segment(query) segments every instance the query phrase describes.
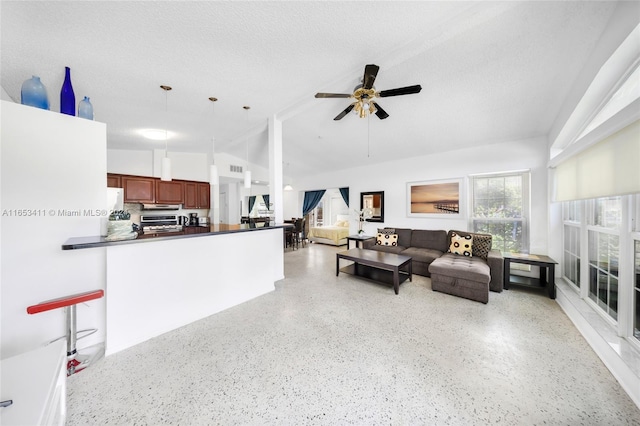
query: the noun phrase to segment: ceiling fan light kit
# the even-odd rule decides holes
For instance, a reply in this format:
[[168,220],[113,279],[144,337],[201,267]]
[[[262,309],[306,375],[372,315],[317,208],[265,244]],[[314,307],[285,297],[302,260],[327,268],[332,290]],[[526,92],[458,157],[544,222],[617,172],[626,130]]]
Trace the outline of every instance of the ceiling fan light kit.
[[402,95],[419,93],[422,89],[420,85],[416,85],[377,92],[373,85],[380,67],[374,64],[367,64],[365,68],[362,84],[357,86],[352,94],[318,93],[314,96],[317,98],[352,98],[356,100],[344,110],[334,118],[335,121],[340,120],[354,109],[360,118],[364,118],[374,113],[380,119],[385,119],[389,116],[374,99]]

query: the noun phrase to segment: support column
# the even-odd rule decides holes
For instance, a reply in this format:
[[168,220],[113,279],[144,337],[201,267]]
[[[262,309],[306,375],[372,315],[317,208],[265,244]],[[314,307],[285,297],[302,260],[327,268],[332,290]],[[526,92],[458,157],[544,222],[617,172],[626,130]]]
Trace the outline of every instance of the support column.
[[269,179],[270,185],[269,190],[270,196],[270,200],[273,204],[273,208],[275,217],[275,223],[282,223],[284,219],[283,186],[283,153],[282,130],[282,121],[274,115],[268,119],[269,162]]

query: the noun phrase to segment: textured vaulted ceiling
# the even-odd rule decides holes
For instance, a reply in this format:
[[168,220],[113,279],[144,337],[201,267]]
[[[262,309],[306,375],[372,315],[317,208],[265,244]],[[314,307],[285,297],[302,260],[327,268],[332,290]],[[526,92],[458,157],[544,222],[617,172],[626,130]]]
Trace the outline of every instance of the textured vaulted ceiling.
[[[52,110],[59,111],[59,93],[66,65],[71,68],[76,97],[90,96],[97,120],[107,123],[108,147],[120,149],[164,148],[164,143],[145,140],[137,133],[140,128],[166,128],[177,134],[169,143],[169,150],[210,153],[212,133],[216,138],[216,152],[226,152],[244,159],[248,137],[251,161],[267,166],[267,136],[262,130],[269,116],[283,117],[284,158],[286,175],[297,176],[483,144],[547,135],[577,75],[586,62],[615,8],[615,2],[261,2],[56,2],[1,1],[0,6],[1,32],[1,84],[13,99],[19,101],[21,83],[35,73],[47,85]],[[316,91],[350,93],[362,77],[364,66],[370,62],[381,66],[375,86],[379,90],[421,84],[423,89],[419,94],[380,99],[380,103],[391,116],[386,120],[360,119],[354,113],[337,122],[332,119],[349,104],[349,99],[314,99]],[[165,95],[159,84],[173,86],[167,100],[169,113],[165,114]],[[220,98],[213,109],[208,96]],[[248,115],[241,106],[251,105]]]

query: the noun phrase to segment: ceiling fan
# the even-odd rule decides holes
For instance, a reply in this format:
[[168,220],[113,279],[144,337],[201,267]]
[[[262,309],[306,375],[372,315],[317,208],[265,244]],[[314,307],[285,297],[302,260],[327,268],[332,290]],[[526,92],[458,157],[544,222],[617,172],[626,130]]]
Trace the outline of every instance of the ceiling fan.
[[333,119],[340,120],[350,112],[355,109],[359,116],[363,118],[370,114],[374,114],[380,119],[385,119],[389,116],[374,99],[395,96],[418,93],[421,91],[421,86],[417,85],[381,91],[377,92],[373,85],[380,67],[372,63],[365,66],[362,83],[354,88],[353,94],[318,93],[314,96],[317,98],[353,98],[356,100]]

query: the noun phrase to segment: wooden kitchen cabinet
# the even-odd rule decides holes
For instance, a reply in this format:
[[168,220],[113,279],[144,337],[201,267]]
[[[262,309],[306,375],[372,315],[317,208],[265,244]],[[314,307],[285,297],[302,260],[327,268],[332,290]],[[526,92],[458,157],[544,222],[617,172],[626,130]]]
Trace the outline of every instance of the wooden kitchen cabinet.
[[155,196],[155,183],[157,179],[148,177],[132,176],[122,176],[121,179],[122,186],[124,189],[124,202],[152,203],[156,203]]
[[184,188],[185,182],[181,181],[168,181],[156,180],[155,185],[155,202],[159,204],[182,204],[185,202],[184,198]]
[[198,200],[199,205],[198,208],[203,209],[210,209],[210,185],[207,183],[198,183]]
[[122,188],[121,177],[121,175],[113,174],[109,174],[108,172],[107,177],[107,187],[116,188]]
[[194,182],[190,181],[188,182],[184,182],[184,208],[199,209],[210,209],[210,186],[208,183],[200,182]]

